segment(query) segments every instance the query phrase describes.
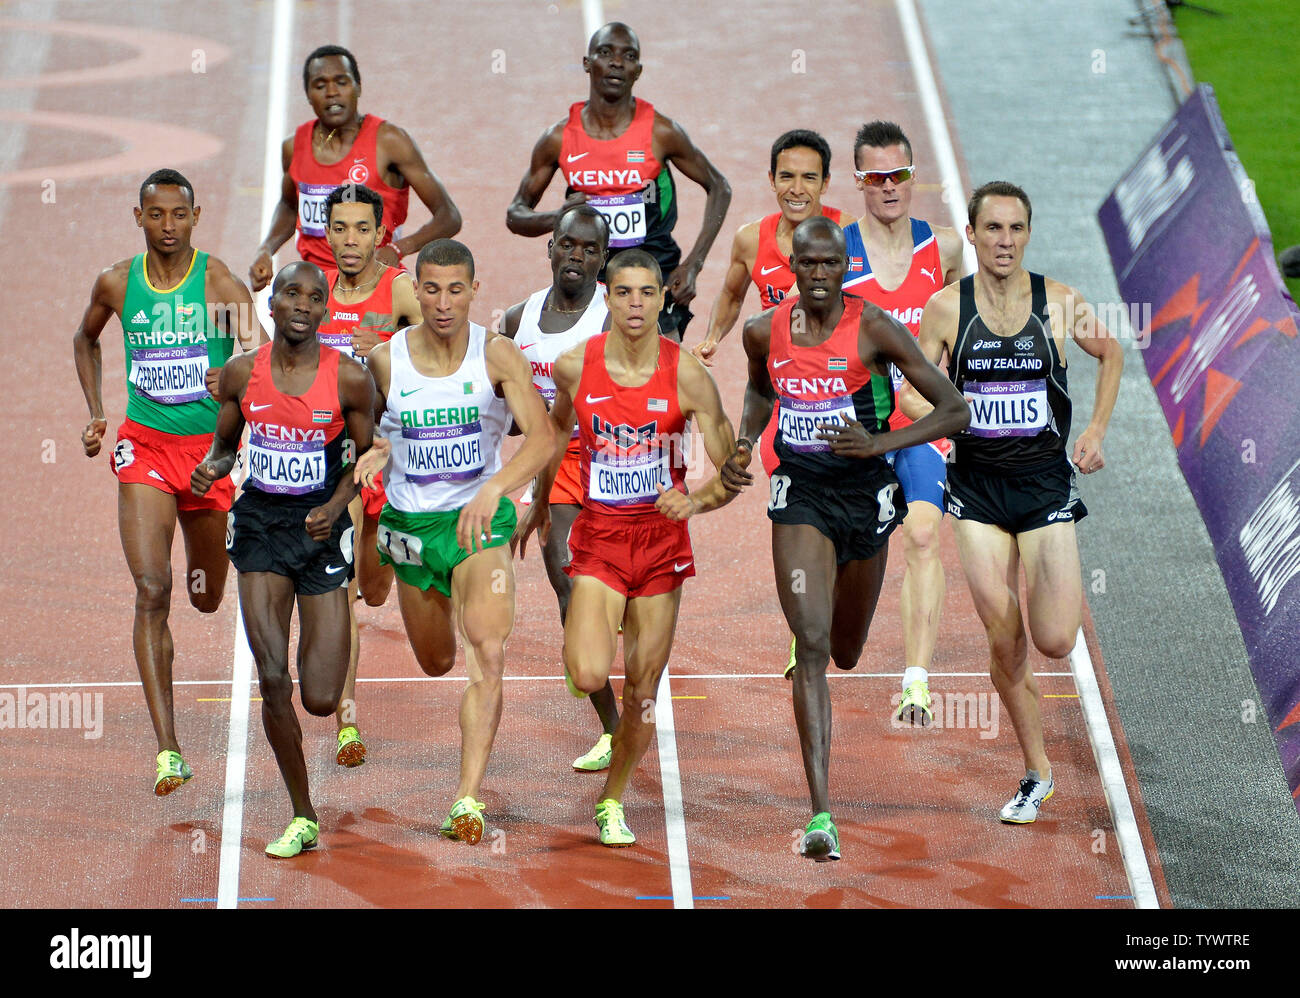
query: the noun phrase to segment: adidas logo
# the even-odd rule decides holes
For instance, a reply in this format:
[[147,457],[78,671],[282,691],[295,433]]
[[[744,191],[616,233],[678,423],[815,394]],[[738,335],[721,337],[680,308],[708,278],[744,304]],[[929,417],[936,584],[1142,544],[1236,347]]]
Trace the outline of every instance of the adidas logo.
[[140,309],[130,320],[132,324],[145,323],[149,322],[148,316],[144,310]]

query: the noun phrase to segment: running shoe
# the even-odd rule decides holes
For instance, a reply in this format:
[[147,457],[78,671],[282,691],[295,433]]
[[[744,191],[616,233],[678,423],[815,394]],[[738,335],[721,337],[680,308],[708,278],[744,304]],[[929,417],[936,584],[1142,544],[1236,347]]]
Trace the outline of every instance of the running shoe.
[[796,660],[795,639],[792,635],[790,646],[789,660],[784,670],[783,677],[791,682],[796,665]]
[[302,817],[295,817],[290,823],[283,835],[277,840],[268,844],[265,851],[268,855],[278,858],[291,858],[306,850],[315,848],[318,842],[319,823]]
[[177,751],[165,750],[156,755],[156,777],[154,792],[156,796],[166,796],[193,778],[193,771]]
[[904,690],[901,701],[894,715],[895,720],[921,726],[928,726],[934,718],[931,709],[931,696],[928,689],[928,682],[921,680],[909,684]]
[[625,822],[623,808],[620,802],[612,799],[606,799],[599,802],[594,819],[598,825],[600,840],[603,845],[617,848],[630,846],[637,841]]
[[1040,807],[1054,794],[1054,780],[1050,773],[1047,781],[1035,780],[1027,775],[1020,783],[1015,796],[1001,809],[999,817],[1003,823],[1024,824],[1035,822]]
[[587,698],[589,694],[579,689],[573,682],[567,670],[567,667],[563,667],[564,679],[568,690],[574,698],[582,699]]
[[572,765],[575,770],[594,772],[605,770],[609,767],[612,757],[612,736],[607,733],[602,735],[591,749],[584,755],[574,760]]
[[838,833],[829,812],[820,812],[810,820],[800,844],[800,854],[817,862],[826,862],[840,859]]
[[485,822],[482,813],[486,805],[467,795],[455,803],[440,829],[442,836],[476,845],[482,838],[485,827]]
[[367,750],[356,726],[346,726],[338,732],[336,759],[336,764],[349,768],[354,768],[363,765],[366,760]]

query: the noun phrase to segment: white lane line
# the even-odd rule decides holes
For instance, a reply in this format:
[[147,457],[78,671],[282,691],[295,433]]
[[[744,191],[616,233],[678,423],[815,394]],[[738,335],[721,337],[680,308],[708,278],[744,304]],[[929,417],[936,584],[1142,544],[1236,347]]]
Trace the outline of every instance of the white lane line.
[[[238,907],[245,779],[249,720],[250,693],[254,664],[243,626],[242,610],[237,595],[235,647],[232,678],[217,898],[217,909]],[[263,187],[262,215],[259,232],[264,232],[269,228],[280,194],[282,168],[280,152],[286,115],[293,26],[293,0],[275,0],[270,51]]]
[[913,0],[894,0],[902,29],[909,59],[912,66],[927,123],[932,145],[935,151],[945,201],[949,209],[952,223],[962,238],[964,273],[975,273],[976,259],[973,247],[966,241],[964,233],[967,222],[965,204],[966,199],[950,133],[939,96],[938,88]]
[[583,51],[585,55],[587,45],[590,39],[605,22],[602,0],[583,0],[582,6],[584,25]]
[[671,887],[674,908],[694,908],[686,829],[669,673],[666,666],[661,678],[659,693],[654,704],[654,711],[667,835]]
[[1156,908],[1160,907],[1108,719],[1082,629],[1080,629],[1069,659],[1080,696],[1080,701],[1094,755],[1114,825],[1131,891],[1137,908]]

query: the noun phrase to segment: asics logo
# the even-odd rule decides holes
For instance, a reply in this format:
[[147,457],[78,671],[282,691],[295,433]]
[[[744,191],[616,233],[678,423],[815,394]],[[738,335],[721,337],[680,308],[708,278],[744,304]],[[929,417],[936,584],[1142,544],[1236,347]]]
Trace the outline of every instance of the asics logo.
[[612,395],[608,396],[594,397],[589,394],[586,397],[587,404],[595,404],[612,398]]
[[567,163],[573,163],[589,155],[589,152],[582,152],[584,153],[573,155],[575,154],[571,154],[566,157]]
[[249,406],[250,411],[257,412],[271,407],[274,403],[267,403],[259,405],[250,403]]
[[760,274],[765,276],[766,275],[781,268],[783,265],[779,264],[771,267],[760,268]]

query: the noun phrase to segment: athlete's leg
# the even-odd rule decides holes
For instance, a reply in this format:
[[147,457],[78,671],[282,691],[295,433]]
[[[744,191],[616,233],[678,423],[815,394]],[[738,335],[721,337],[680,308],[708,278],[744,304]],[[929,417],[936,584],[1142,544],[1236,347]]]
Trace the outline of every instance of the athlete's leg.
[[227,511],[211,509],[178,510],[177,516],[185,546],[187,566],[186,585],[191,604],[202,613],[212,613],[218,609],[223,598],[230,561],[225,548],[228,517]]
[[945,591],[945,576],[940,554],[940,528],[943,516],[942,509],[928,501],[907,497],[908,511],[902,525],[902,538],[906,566],[900,595],[905,667],[919,669],[927,672],[932,660]]
[[578,575],[574,578],[567,618],[565,622],[564,664],[571,681],[580,690],[590,693],[600,690],[606,685],[617,650],[618,628],[624,617],[627,598],[595,577]]
[[830,657],[839,669],[848,670],[854,668],[861,657],[878,602],[887,564],[888,546],[884,545],[872,558],[849,561],[838,567],[835,582],[830,641]]
[[671,651],[682,591],[680,586],[670,592],[629,599],[624,620],[624,654],[626,678],[624,683],[622,718],[613,736],[611,763],[601,798],[621,801],[630,777],[647,749],[654,730],[654,704],[660,680]]
[[377,542],[378,520],[363,513],[357,535],[358,540],[353,549],[361,595],[367,605],[375,607],[384,605],[391,590],[394,579],[394,570],[392,565],[381,565]]
[[459,718],[462,738],[460,780],[456,796],[457,800],[478,795],[502,712],[502,680],[505,666],[504,645],[513,628],[515,605],[515,581],[509,547],[503,545],[475,553],[457,565],[452,574],[452,614],[464,641],[469,682],[462,696]]
[[444,595],[434,587],[424,590],[403,581],[399,578],[397,584],[399,606],[408,638],[418,664],[428,676],[442,676],[449,672],[455,663],[456,643],[453,629],[450,597]]
[[290,621],[294,602],[294,584],[288,577],[266,572],[239,573],[238,587],[245,630],[258,670],[264,728],[290,796],[295,816],[317,821],[317,817],[310,800],[305,762],[303,757],[301,730],[293,703],[293,685],[288,668],[288,652]]
[[[555,503],[550,506],[551,528],[542,555],[548,578],[557,598],[563,628],[566,619],[573,581],[564,571],[570,560],[568,537],[574,521],[581,510],[580,506],[570,503]],[[608,680],[601,689],[591,694],[590,699],[601,723],[604,733],[612,735],[618,722],[617,702],[611,685]]]
[[300,693],[304,708],[312,715],[324,717],[334,713],[342,697],[349,668],[348,641],[350,597],[348,589],[340,588],[320,595],[297,595],[300,631],[297,661]]
[[1036,682],[1028,665],[1027,642],[1019,600],[1019,553],[1015,537],[1001,527],[969,520],[955,520],[953,524],[960,558],[976,610],[984,626],[989,644],[991,679],[1011,719],[1024,755],[1027,769],[1037,771],[1045,777],[1051,769],[1044,748]]
[[1025,570],[1028,594],[1028,616],[1029,632],[1038,650],[1049,658],[1066,658],[1074,646],[1082,620],[1082,590],[1081,571],[1074,522],[1058,522],[1017,535],[1017,541]]
[[348,513],[353,525],[353,540],[352,549],[354,572],[346,591],[347,595],[349,624],[349,645],[348,666],[342,696],[337,700],[336,719],[336,730],[340,731],[345,727],[356,725],[355,683],[359,660],[360,644],[355,609],[355,601],[359,587],[359,568],[357,560],[359,528],[357,523],[363,516],[361,499],[358,495],[349,503]]
[[175,496],[143,484],[119,484],[119,531],[124,552],[136,589],[133,640],[135,658],[160,751],[179,751],[174,722],[172,687],[173,644],[168,622],[172,584],[170,555],[177,517]]
[[794,710],[802,757],[814,814],[829,811],[828,777],[831,730],[831,707],[825,671],[830,658],[832,611],[837,570],[834,547],[829,538],[810,525],[772,523],[773,562],[778,595],[786,620],[795,636],[797,666],[794,675]]

